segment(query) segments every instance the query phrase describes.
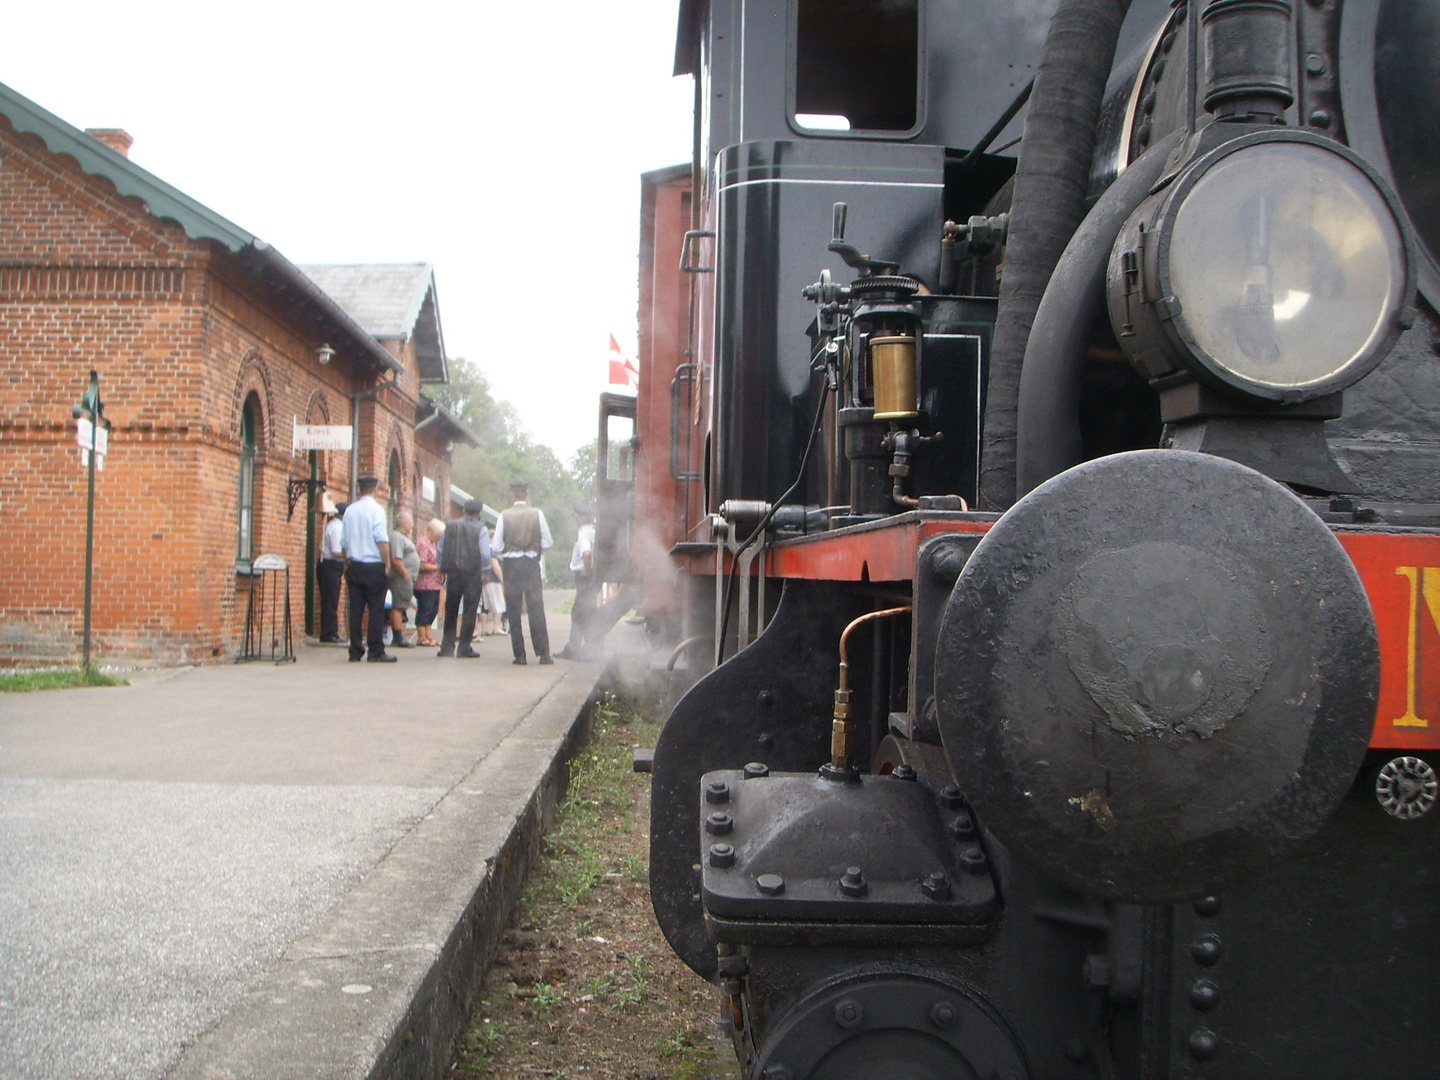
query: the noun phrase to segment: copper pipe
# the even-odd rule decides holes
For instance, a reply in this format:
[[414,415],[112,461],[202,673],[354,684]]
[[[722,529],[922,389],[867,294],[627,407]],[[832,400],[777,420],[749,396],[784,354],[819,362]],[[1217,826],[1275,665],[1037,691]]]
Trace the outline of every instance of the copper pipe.
[[713,640],[713,634],[699,634],[686,638],[674,648],[666,666],[666,671],[672,671],[677,661],[687,648],[699,642]]
[[859,625],[882,618],[912,612],[911,604],[871,612],[852,620],[841,634],[839,645],[839,684],[834,697],[834,710],[832,720],[832,746],[831,771],[838,773],[849,773],[853,738],[853,724],[850,718],[850,700],[848,650],[849,636]]

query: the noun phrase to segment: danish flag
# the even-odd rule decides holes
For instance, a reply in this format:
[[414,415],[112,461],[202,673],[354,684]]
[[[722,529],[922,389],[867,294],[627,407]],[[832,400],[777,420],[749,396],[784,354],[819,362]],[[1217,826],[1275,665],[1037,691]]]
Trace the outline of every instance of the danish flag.
[[628,389],[638,389],[639,372],[633,361],[623,357],[620,346],[612,333],[609,337],[609,384],[613,386],[622,386]]

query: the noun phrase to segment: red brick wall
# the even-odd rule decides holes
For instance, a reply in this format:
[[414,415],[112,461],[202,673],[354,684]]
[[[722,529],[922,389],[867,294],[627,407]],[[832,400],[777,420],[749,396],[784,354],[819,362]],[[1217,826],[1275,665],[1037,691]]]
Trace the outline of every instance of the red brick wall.
[[430,478],[434,484],[434,501],[421,498],[421,483],[416,479],[415,515],[418,522],[423,523],[434,517],[443,521],[449,516],[450,454],[443,443],[437,444],[426,438],[429,433],[428,427],[416,436],[417,471],[420,476]]
[[[307,517],[303,494],[291,518],[286,479],[310,475],[306,453],[292,453],[292,422],[350,424],[352,393],[377,382],[376,370],[339,362],[319,365],[311,323],[218,244],[188,239],[179,226],[152,218],[137,200],[119,198],[107,180],[84,175],[71,160],[51,155],[35,136],[19,135],[0,116],[0,509],[11,526],[0,531],[0,664],[74,662],[79,657],[82,619],[86,489],[71,411],[97,369],[107,416],[114,426],[104,472],[97,473],[92,654],[99,661],[193,662],[234,657],[241,643],[248,578],[236,570],[241,409],[248,394],[256,393],[261,407],[255,487],[254,553],[275,552],[291,566],[292,621],[298,635],[303,622]],[[387,450],[397,447],[413,489],[418,365],[409,356],[399,386],[363,404],[359,471],[384,477]],[[338,502],[349,496],[350,454],[322,454],[322,474]]]

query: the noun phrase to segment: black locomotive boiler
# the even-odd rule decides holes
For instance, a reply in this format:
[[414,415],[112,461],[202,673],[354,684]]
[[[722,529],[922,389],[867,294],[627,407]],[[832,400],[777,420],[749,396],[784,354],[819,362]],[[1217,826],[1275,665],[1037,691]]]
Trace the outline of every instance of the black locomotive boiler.
[[745,1075],[756,1080],[1103,1080],[1440,1077],[1440,814],[1434,813],[1440,723],[1440,1],[1410,0],[681,0],[676,70],[696,77],[695,166],[654,180],[684,187],[684,241],[647,216],[649,296],[673,315],[673,326],[642,325],[641,431],[638,449],[634,565],[649,534],[682,601],[680,647],[695,679],[670,714],[654,754],[651,878],[655,914],[677,955],[720,989]]

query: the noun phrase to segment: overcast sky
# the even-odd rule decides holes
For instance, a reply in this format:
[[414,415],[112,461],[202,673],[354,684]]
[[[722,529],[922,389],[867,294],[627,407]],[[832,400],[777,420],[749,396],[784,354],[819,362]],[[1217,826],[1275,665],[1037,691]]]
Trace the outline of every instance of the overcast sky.
[[566,459],[595,434],[598,393],[606,388],[608,334],[634,356],[640,172],[689,160],[691,85],[689,77],[671,78],[678,0],[507,4],[422,1],[403,3],[250,0],[237,6],[156,0],[8,5],[0,45],[0,80],[76,127],[121,127],[135,137],[130,159],[269,243],[295,263],[428,261],[435,265],[447,354],[478,362],[498,396],[514,403],[532,434]]

